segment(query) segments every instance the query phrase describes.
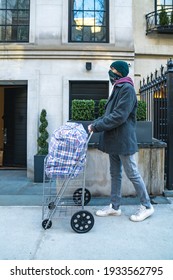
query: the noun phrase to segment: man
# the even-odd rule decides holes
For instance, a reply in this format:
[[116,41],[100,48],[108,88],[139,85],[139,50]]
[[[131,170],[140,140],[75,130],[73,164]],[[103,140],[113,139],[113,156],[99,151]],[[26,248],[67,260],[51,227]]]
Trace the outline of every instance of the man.
[[130,220],[135,222],[142,221],[151,216],[154,212],[153,206],[151,205],[149,196],[146,189],[144,182],[139,172],[133,155],[138,151],[136,136],[136,119],[137,99],[132,79],[127,76],[129,72],[129,67],[127,63],[119,60],[112,63],[109,71],[109,75],[113,88],[112,92],[105,106],[105,113],[103,117],[97,119],[91,124],[88,127],[89,132],[102,132],[100,137],[99,148],[100,150],[109,154],[110,164],[111,186],[111,190],[110,205],[96,212],[96,215],[103,216],[113,215],[117,216],[121,215],[121,210],[120,208],[121,200],[122,165],[127,176],[132,183],[140,200],[141,205],[135,214],[130,217]]

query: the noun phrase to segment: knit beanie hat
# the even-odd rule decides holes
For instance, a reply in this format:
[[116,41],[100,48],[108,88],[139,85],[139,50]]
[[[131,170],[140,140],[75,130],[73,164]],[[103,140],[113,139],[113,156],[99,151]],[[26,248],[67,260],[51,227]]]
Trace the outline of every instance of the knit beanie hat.
[[114,62],[110,65],[110,66],[114,68],[119,72],[121,73],[123,77],[126,77],[127,76],[129,72],[129,68],[128,64],[124,61],[119,60]]

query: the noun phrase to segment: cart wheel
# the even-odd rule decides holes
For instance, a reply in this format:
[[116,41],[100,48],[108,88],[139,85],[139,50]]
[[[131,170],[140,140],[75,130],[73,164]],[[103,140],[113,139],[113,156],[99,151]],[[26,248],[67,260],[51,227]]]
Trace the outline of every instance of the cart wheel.
[[[73,200],[76,205],[82,205],[82,193],[83,189],[81,188],[80,188],[76,190],[73,195]],[[85,189],[84,192],[84,205],[86,205],[90,202],[91,198],[91,195],[88,189]]]
[[50,202],[48,206],[49,209],[51,210],[55,209],[56,206],[54,202]]
[[94,219],[93,215],[89,212],[84,210],[82,210],[77,212],[72,216],[71,221],[71,226],[74,231],[78,233],[86,233],[91,230],[94,224]]
[[52,221],[48,219],[45,219],[44,221],[43,219],[42,226],[45,230],[51,228],[52,224]]

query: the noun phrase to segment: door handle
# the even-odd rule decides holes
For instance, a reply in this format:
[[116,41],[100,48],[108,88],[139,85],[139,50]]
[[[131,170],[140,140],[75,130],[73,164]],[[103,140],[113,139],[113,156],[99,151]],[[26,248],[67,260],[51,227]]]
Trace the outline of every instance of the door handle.
[[7,144],[7,128],[5,128],[4,131],[3,136],[3,140],[4,144]]

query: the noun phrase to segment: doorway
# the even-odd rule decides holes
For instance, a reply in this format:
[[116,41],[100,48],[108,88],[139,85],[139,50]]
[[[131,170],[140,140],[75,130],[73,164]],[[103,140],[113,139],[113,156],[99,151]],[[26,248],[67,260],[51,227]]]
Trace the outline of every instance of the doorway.
[[5,86],[0,86],[0,144],[1,158],[0,167],[3,168],[26,168],[27,156],[27,151],[26,153],[27,145],[27,85],[16,85],[12,86],[8,85],[3,85]]

